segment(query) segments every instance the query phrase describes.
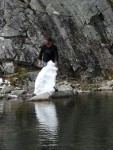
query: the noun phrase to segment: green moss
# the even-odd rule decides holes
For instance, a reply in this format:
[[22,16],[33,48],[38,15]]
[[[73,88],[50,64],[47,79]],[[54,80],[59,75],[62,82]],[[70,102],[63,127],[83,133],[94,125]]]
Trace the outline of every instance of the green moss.
[[6,77],[4,78],[12,82],[15,81],[16,78],[22,78],[28,71],[28,69],[21,66],[19,66],[15,64],[14,67],[15,65],[15,71],[16,73],[3,76]]

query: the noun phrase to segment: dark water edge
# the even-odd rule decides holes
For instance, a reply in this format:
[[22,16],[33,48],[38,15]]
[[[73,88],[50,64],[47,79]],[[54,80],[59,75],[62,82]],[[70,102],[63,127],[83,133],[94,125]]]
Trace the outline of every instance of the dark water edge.
[[113,92],[107,93],[84,94],[77,96],[73,99],[65,99],[57,100],[53,102],[28,103],[25,101],[4,101],[0,100],[0,150],[113,150]]

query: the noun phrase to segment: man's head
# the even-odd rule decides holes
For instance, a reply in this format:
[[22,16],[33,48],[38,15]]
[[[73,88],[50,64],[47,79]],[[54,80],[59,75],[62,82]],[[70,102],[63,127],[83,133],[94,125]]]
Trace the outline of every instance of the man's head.
[[49,46],[50,45],[54,44],[53,43],[53,39],[50,37],[45,37],[44,39],[44,43]]

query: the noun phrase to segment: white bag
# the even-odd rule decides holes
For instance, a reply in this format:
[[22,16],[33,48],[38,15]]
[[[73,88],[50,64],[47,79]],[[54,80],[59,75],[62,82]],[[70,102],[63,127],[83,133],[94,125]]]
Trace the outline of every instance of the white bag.
[[57,72],[58,68],[54,66],[56,65],[51,61],[49,61],[46,67],[43,68],[38,75],[35,82],[35,89],[34,94],[39,95],[45,93],[49,93],[50,95],[55,91],[54,87],[55,87]]

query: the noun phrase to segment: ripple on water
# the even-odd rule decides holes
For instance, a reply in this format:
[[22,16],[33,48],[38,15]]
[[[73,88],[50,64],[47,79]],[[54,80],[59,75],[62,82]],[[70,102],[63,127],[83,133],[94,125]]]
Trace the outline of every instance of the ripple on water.
[[11,102],[12,101],[0,101],[0,150],[52,150],[83,150],[107,150],[105,149],[113,150],[113,93],[99,93],[97,94],[86,94],[75,97],[75,100],[62,100],[54,102],[48,103],[50,102],[36,103],[31,103],[15,101]]

